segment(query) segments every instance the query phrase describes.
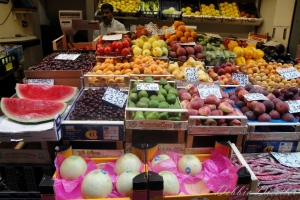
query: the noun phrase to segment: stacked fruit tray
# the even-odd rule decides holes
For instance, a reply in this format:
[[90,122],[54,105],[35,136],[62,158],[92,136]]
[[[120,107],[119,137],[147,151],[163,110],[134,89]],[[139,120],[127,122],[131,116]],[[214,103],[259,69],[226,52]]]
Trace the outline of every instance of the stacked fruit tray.
[[168,0],[161,0],[160,2],[161,14],[161,18],[163,19],[170,18],[175,19],[179,19],[181,16],[181,8],[180,1]]
[[261,24],[262,20],[262,18],[260,16],[254,3],[239,3],[238,5],[240,13],[240,17],[243,18],[243,19],[242,23],[245,24],[253,25],[257,25]]
[[174,81],[168,81],[162,77],[159,81],[152,80],[154,79],[150,77],[147,77],[142,80],[131,80],[130,85],[130,90],[128,99],[126,107],[126,129],[147,129],[154,130],[152,129],[175,130],[186,130],[187,126],[187,121],[185,115],[186,110],[181,107],[178,97],[178,92]]
[[201,14],[200,11],[200,5],[198,0],[195,0],[191,1],[181,1],[181,5],[182,19],[185,20],[202,20]]
[[219,1],[219,4],[220,12],[223,18],[223,23],[228,23],[241,24],[243,19],[240,16],[240,14],[238,4],[234,1]]
[[221,21],[222,23],[222,18],[219,7],[218,2],[215,0],[200,0],[200,3],[201,15],[203,15],[203,21],[216,22],[220,23]]

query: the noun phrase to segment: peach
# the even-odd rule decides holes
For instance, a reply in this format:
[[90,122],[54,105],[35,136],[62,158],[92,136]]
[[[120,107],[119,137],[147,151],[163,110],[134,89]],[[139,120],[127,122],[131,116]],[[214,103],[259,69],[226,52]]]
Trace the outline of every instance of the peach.
[[222,102],[226,102],[230,104],[232,106],[234,106],[235,102],[234,101],[229,99],[224,99],[226,100],[222,100]]
[[242,95],[250,93],[246,90],[244,89],[243,89],[244,90],[240,90],[238,93],[238,99],[240,100],[244,100],[244,96]]
[[228,113],[232,112],[232,111],[235,109],[231,106],[232,105],[227,102],[223,102],[219,104],[218,109],[222,110],[223,112]]
[[222,96],[222,99],[228,99],[229,98],[229,94],[224,92],[224,91],[220,89],[220,92]]
[[205,106],[201,108],[198,110],[199,115],[202,116],[209,116],[211,113],[211,109],[207,106]]
[[238,68],[234,65],[232,65],[231,68],[232,73],[236,73],[238,70]]
[[190,116],[197,116],[198,114],[198,110],[192,109],[188,109],[187,115]]
[[257,118],[255,114],[251,111],[247,111],[246,113],[245,111],[245,117],[246,115],[247,119],[252,120],[256,120]]
[[181,101],[186,100],[190,101],[192,97],[189,93],[183,93],[180,97],[180,99]]
[[270,122],[271,120],[270,114],[269,116],[267,113],[264,113],[258,116],[258,121],[263,122]]
[[191,103],[192,108],[198,110],[203,106],[204,102],[204,100],[200,98],[193,98],[190,103]]
[[229,124],[231,126],[241,126],[241,121],[237,119],[234,119],[230,121]]
[[219,109],[214,109],[216,110],[212,110],[210,115],[213,116],[223,116],[223,111]]
[[207,126],[217,126],[217,121],[213,119],[207,119],[206,121],[205,119],[204,125]]
[[225,70],[221,68],[222,69],[219,69],[217,73],[218,73],[219,77],[220,76],[225,74]]
[[227,66],[224,68],[225,73],[227,73],[231,74],[231,67]]
[[266,109],[265,105],[263,103],[257,102],[259,103],[254,104],[252,110],[254,113],[254,114],[259,115],[263,114],[264,112],[265,114]]
[[204,103],[207,104],[212,104],[216,105],[217,101],[218,103],[218,98],[214,95],[210,94],[212,95],[208,95],[205,100]]
[[266,96],[269,100],[273,101],[272,100],[276,98],[276,96],[275,96],[271,93],[270,93]]
[[273,119],[280,119],[280,113],[278,111],[274,110],[272,110],[269,114],[272,120]]
[[253,109],[253,106],[259,102],[257,101],[250,101],[252,102],[248,102],[247,105],[249,108],[249,109]]
[[289,105],[285,102],[281,101],[282,102],[278,102],[276,105],[276,109],[279,113],[283,115],[283,114],[288,113],[290,108],[289,109]]
[[264,106],[265,104],[266,111],[267,113],[271,112],[274,108],[274,103],[270,100],[267,100],[263,101]]
[[211,110],[212,111],[216,109],[216,105],[212,104],[205,104],[202,106],[206,106],[210,108]]

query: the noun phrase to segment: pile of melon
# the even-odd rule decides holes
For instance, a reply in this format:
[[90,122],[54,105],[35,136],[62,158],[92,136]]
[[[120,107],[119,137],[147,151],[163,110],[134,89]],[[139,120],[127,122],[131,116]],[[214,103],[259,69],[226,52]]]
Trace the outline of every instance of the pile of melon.
[[[61,178],[67,181],[72,181],[77,179],[81,176],[84,176],[83,180],[81,184],[81,193],[84,199],[88,199],[103,198],[107,198],[113,191],[113,183],[110,176],[106,171],[102,169],[98,169],[91,171],[87,173],[87,169],[88,169],[86,161],[82,157],[73,155],[65,159],[62,163],[59,169]],[[131,153],[126,153],[119,157],[116,161],[114,171],[118,178],[116,182],[116,189],[120,196],[127,197],[132,197],[132,179],[140,173],[142,163],[137,156]]]
[[62,114],[65,110],[67,106],[66,102],[70,101],[77,93],[78,89],[75,87],[59,85],[50,85],[28,84],[16,84],[16,93],[19,98],[1,98],[1,109],[4,114],[10,119],[18,122],[27,123],[34,123],[47,121],[52,120],[56,117],[57,114]]

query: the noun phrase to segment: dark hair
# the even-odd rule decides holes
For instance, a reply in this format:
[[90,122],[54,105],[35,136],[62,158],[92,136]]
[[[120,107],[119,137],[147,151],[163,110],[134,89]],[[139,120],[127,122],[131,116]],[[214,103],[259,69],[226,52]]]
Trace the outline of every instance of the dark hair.
[[102,4],[101,6],[101,10],[104,9],[109,9],[111,13],[112,11],[113,13],[114,7],[110,4],[104,3],[106,4]]

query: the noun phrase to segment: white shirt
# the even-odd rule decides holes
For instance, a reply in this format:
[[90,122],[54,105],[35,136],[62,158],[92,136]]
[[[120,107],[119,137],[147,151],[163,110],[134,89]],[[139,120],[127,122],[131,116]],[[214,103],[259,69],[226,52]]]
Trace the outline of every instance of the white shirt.
[[112,19],[112,20],[111,24],[107,25],[105,25],[102,21],[100,24],[100,30],[94,30],[93,35],[93,39],[94,39],[100,35],[104,35],[108,33],[111,33],[115,31],[126,31],[125,26],[123,24],[116,20]]

